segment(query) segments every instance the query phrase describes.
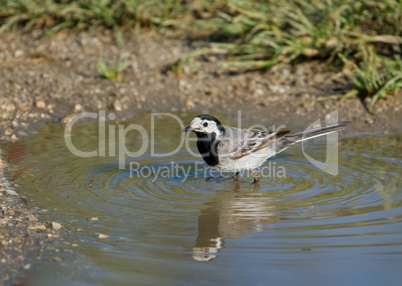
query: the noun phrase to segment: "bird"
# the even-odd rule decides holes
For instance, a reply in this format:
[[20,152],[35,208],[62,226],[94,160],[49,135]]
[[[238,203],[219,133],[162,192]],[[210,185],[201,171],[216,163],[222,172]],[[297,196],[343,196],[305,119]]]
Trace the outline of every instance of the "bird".
[[223,125],[218,119],[211,115],[206,114],[202,114],[195,117],[191,122],[189,126],[181,130],[181,132],[194,132],[197,137],[197,148],[203,159],[209,166],[213,167],[222,172],[233,172],[236,180],[241,171],[250,171],[254,179],[253,184],[259,183],[259,173],[255,169],[260,166],[269,158],[281,152],[296,143],[308,140],[316,137],[343,130],[350,122],[342,122],[335,124],[313,129],[309,129],[303,132],[293,133],[288,130],[282,130],[275,132],[269,132],[253,129],[244,129],[233,127]]

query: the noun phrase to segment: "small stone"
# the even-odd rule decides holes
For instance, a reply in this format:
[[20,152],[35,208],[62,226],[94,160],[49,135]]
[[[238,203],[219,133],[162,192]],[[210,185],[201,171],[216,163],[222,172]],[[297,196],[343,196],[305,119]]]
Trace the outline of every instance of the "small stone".
[[8,244],[9,243],[5,240],[2,240],[1,243],[3,246],[7,246]]
[[71,119],[74,119],[72,118],[76,115],[73,114],[69,114],[71,115],[68,115],[61,120],[61,124],[60,124],[63,130],[64,129],[65,129],[66,126]]
[[26,131],[21,130],[19,131],[18,132],[18,136],[22,137],[27,136],[29,135],[25,132]]
[[7,104],[6,111],[11,112],[15,111],[16,109],[16,108],[14,104],[9,104],[8,106]]
[[37,101],[35,105],[37,106],[35,107],[42,109],[46,108],[46,103],[44,101],[40,100],[41,101]]
[[37,217],[35,215],[31,214],[28,215],[28,220],[33,222],[38,221]]
[[19,194],[13,190],[6,190],[6,193],[13,196],[17,196]]
[[20,49],[19,49],[17,50],[16,50],[14,54],[16,58],[17,57],[22,57],[24,55],[24,51]]
[[107,238],[110,236],[108,235],[104,234],[100,234],[97,236],[101,239]]
[[56,230],[60,230],[62,227],[62,225],[61,224],[56,222],[52,222],[52,229],[58,231]]
[[374,121],[372,117],[367,117],[365,121],[366,123],[370,125],[373,124]]
[[90,221],[97,221],[98,219],[98,217],[94,217],[90,218]]
[[137,61],[132,61],[130,65],[130,66],[134,73],[138,73],[139,71],[139,69]]
[[34,230],[46,230],[46,226],[42,224],[38,225],[30,226],[29,229]]
[[113,104],[114,110],[118,111],[122,111],[122,109],[121,102],[119,100],[115,100]]
[[192,108],[196,107],[195,106],[194,102],[192,100],[188,99],[186,103],[186,107],[191,109]]
[[74,108],[74,113],[76,113],[82,111],[82,109],[83,109],[81,104],[76,104]]
[[12,142],[17,142],[18,141],[18,137],[14,134],[12,134],[11,138]]
[[57,104],[52,103],[50,104],[48,104],[47,107],[50,111],[51,110],[55,109],[56,105]]
[[11,115],[7,112],[2,112],[2,116],[1,114],[2,119],[8,119],[10,116]]

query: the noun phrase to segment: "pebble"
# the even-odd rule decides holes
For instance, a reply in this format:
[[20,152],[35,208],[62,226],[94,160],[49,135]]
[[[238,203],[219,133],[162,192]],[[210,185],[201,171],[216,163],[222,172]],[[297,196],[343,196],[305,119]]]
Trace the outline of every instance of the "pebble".
[[31,214],[28,215],[28,220],[32,222],[38,221],[38,219],[35,215]]
[[61,120],[60,124],[63,129],[64,129],[70,120],[71,119],[75,116],[75,114],[72,114],[68,115]]
[[14,54],[16,58],[17,57],[22,57],[24,55],[24,51],[21,49],[17,49],[19,50],[16,50]]
[[37,108],[44,109],[46,108],[46,103],[44,101],[40,100],[41,101],[37,101],[35,105]]
[[370,125],[373,124],[374,121],[372,117],[367,117],[365,121],[366,123]]
[[8,119],[10,116],[8,112],[3,112],[1,116],[3,120],[4,119]]
[[17,196],[19,194],[13,190],[6,190],[6,193],[13,196]]
[[103,234],[99,234],[98,236],[100,239],[104,239],[109,237],[109,235]]
[[130,66],[134,73],[138,73],[139,71],[139,69],[137,61],[132,61],[130,65]]
[[21,130],[19,131],[18,132],[18,136],[22,137],[27,136],[29,135],[25,132],[26,131]]
[[39,225],[29,226],[29,229],[34,230],[46,230],[46,226],[42,224]]
[[196,107],[195,106],[194,102],[192,100],[188,99],[186,103],[186,107],[191,109],[192,108]]
[[113,104],[113,106],[114,110],[118,111],[122,111],[123,107],[122,109],[121,102],[119,100],[115,100]]
[[83,108],[81,104],[75,104],[74,110],[74,114],[75,113],[79,112],[83,110]]
[[6,109],[8,112],[12,112],[16,110],[16,108],[14,104],[11,104],[7,105]]
[[52,222],[52,229],[58,231],[56,230],[60,230],[62,227],[63,226],[59,223],[57,222]]

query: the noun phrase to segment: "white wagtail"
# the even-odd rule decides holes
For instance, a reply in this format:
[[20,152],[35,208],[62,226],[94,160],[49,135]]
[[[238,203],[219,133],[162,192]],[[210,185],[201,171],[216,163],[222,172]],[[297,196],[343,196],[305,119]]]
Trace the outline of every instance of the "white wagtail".
[[254,178],[253,183],[259,183],[259,174],[254,169],[263,164],[267,159],[284,150],[296,143],[341,130],[350,123],[344,122],[320,128],[305,130],[307,131],[292,134],[290,131],[266,132],[260,130],[250,129],[241,129],[222,125],[220,121],[211,115],[202,114],[197,116],[192,120],[190,125],[180,132],[193,131],[197,136],[197,147],[205,162],[210,166],[224,172],[234,172],[237,179],[240,171],[250,170]]

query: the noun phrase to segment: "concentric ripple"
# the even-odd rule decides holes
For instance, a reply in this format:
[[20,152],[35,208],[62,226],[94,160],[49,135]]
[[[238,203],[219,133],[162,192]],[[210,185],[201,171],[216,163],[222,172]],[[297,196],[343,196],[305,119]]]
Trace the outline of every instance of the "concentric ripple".
[[[108,204],[125,207],[140,209],[144,211],[159,212],[168,212],[173,208],[175,212],[188,210],[189,206],[199,199],[207,198],[214,193],[211,187],[206,188],[207,183],[203,180],[192,180],[196,175],[194,170],[192,170],[192,163],[187,161],[177,161],[164,164],[150,164],[134,170],[120,170],[113,166],[109,169],[105,168],[101,168],[90,174],[88,174],[84,180],[86,190],[108,202]],[[174,169],[178,166],[186,169],[186,173]]]
[[[118,158],[109,156],[89,158],[75,157],[65,146],[63,134],[50,124],[42,128],[38,134],[7,147],[11,164],[10,173],[24,195],[31,197],[34,205],[49,211],[41,215],[44,220],[56,220],[71,231],[65,239],[80,246],[79,252],[109,275],[107,284],[117,282],[128,284],[136,278],[147,284],[163,283],[167,280],[177,285],[178,273],[186,273],[186,281],[194,281],[212,273],[225,273],[226,277],[212,274],[215,280],[225,284],[239,281],[256,284],[265,279],[267,267],[279,273],[308,271],[308,265],[328,265],[330,256],[334,259],[328,267],[342,269],[339,260],[365,261],[365,267],[393,267],[392,260],[401,260],[402,256],[402,136],[361,136],[342,138],[339,143],[338,174],[334,176],[315,166],[306,159],[301,146],[296,146],[267,161],[262,170],[262,178],[259,187],[251,185],[252,177],[245,173],[238,182],[229,178],[206,178],[217,173],[207,168],[199,158],[194,158],[184,149],[169,157],[154,157],[149,152],[139,158],[126,158],[126,168],[120,170]],[[304,150],[309,156],[321,161],[326,159],[326,140],[318,140],[304,145]],[[155,139],[155,149],[163,153],[175,147],[177,136],[167,134],[161,129]],[[97,137],[90,131],[93,125],[80,125],[81,146],[97,146]],[[251,263],[255,272],[251,282],[242,269]],[[101,284],[105,276],[93,273],[94,281]],[[216,264],[200,264],[200,261],[220,261]],[[99,234],[106,234],[108,239],[100,240]],[[134,139],[126,144],[137,147]],[[368,254],[372,260],[372,265],[365,260]],[[77,273],[76,282],[83,282]],[[347,262],[344,267],[351,267]]]

